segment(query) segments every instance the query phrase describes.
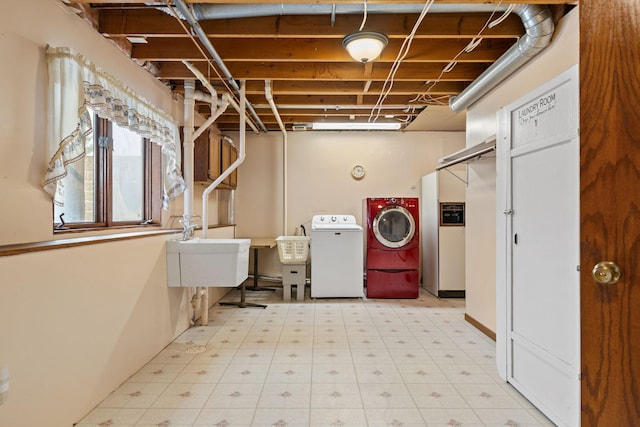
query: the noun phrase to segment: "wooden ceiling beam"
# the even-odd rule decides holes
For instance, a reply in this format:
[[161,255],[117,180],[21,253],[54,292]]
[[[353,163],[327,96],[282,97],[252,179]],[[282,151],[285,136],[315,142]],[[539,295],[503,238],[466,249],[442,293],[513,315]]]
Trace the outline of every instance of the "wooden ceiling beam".
[[[250,63],[236,62],[226,64],[235,79],[242,80],[340,80],[362,81],[362,64],[352,63]],[[395,81],[420,81],[435,80],[441,77],[441,81],[472,81],[487,68],[489,64],[469,63],[461,63],[456,65],[452,71],[442,74],[442,70],[448,64],[444,63],[408,63],[401,66],[395,76]],[[194,78],[192,73],[181,63],[173,62],[163,62],[158,64],[159,70],[158,77],[162,79],[181,80]],[[374,63],[371,80],[378,81],[385,81],[389,72],[390,64],[380,64]],[[195,63],[194,65],[206,76],[211,75],[213,79],[216,75],[210,71],[205,63]]]
[[[303,113],[295,112],[280,112],[280,116],[284,122],[306,122],[323,119],[335,119],[352,117],[363,118],[370,118],[373,108],[358,110],[349,113],[349,110],[339,111],[331,111],[324,113],[316,113],[314,114],[302,112]],[[421,107],[408,112],[400,111],[392,111],[383,110],[382,115],[391,115],[395,117],[399,117],[416,116],[425,108]],[[230,123],[238,120],[238,114],[225,114],[216,119],[216,123]],[[271,112],[262,112],[258,111],[261,120],[268,123],[276,123],[277,121]]]
[[[258,61],[281,62],[352,62],[351,58],[338,40],[318,39],[303,39],[219,39],[214,42],[214,47],[224,62],[254,62]],[[147,44],[134,44],[131,56],[141,61],[178,61],[184,59],[194,62],[206,60],[192,40],[180,38],[150,38]],[[420,39],[413,42],[410,50],[403,62],[446,62],[465,48],[469,42],[465,39]],[[458,62],[492,62],[501,56],[515,41],[507,39],[484,39],[472,52],[462,54],[457,58]],[[402,40],[391,40],[375,63],[394,62],[402,44]]]
[[[374,106],[378,100],[379,94],[373,92],[363,96],[363,100],[362,104],[357,104],[357,99],[358,95],[333,95],[329,96],[319,95],[274,95],[274,101],[277,105],[304,105],[304,104],[333,106],[334,105],[366,105]],[[385,104],[394,105],[415,105],[416,107],[426,105],[416,102],[410,102],[416,95],[390,95],[385,99]],[[253,104],[261,104],[265,103],[264,97],[248,96],[247,99]]]
[[[234,0],[233,3],[260,4],[278,4],[282,3],[289,4],[362,4],[362,0],[265,0]],[[67,0],[71,3],[92,4],[141,4],[145,2],[139,0]],[[435,4],[501,4],[502,0],[435,0]],[[577,1],[557,0],[510,0],[509,3],[518,4],[577,4]],[[226,4],[230,2],[229,0],[185,0],[186,3]],[[369,0],[368,4],[385,4],[394,3],[393,1],[385,0]],[[403,0],[403,3],[412,4],[423,4],[425,0]]]
[[[287,81],[279,80],[272,82],[273,93],[280,95],[339,95],[346,94],[353,95],[364,94],[363,83],[359,81],[322,81],[318,80],[308,81]],[[425,92],[428,88],[431,95],[446,95],[459,93],[467,86],[469,82],[439,82],[433,86],[429,83],[418,81],[396,81],[392,87],[391,94],[410,95]],[[264,82],[257,80],[247,81],[246,88],[247,95],[257,95],[264,96]],[[382,89],[383,81],[372,82],[368,92],[373,93],[379,93]],[[175,93],[184,94],[184,89],[180,83],[176,83],[173,90]],[[220,93],[227,91],[223,86],[214,84],[213,87]],[[206,89],[200,88],[204,92]]]
[[[369,108],[355,109],[342,109],[338,110],[332,109],[322,110],[279,108],[278,109],[281,116],[291,116],[306,117],[308,121],[308,117],[323,116],[331,117],[332,116],[348,116],[352,115],[360,117],[369,116],[373,106]],[[383,114],[391,114],[400,116],[410,114],[410,113],[401,109],[385,109]],[[256,109],[259,116],[262,117],[273,117],[271,110],[261,109]],[[234,110],[227,110],[221,117],[229,118],[230,117],[238,117]],[[419,113],[423,107],[419,107],[413,114]]]
[[[332,27],[329,16],[287,16],[261,17],[200,21],[201,26],[206,34],[212,39],[223,38],[252,38],[305,37],[342,39],[345,35],[358,29],[363,18],[358,15],[338,15]],[[169,14],[153,9],[108,9],[100,11],[99,30],[102,34],[120,37],[130,35],[153,37],[188,37],[179,22]],[[476,36],[490,18],[490,13],[446,14],[428,14],[416,33],[415,38],[449,38],[453,35],[463,38],[471,38]],[[409,14],[368,15],[366,28],[385,33],[390,39],[406,37],[412,30],[418,15]],[[520,18],[511,14],[504,22],[493,28],[486,28],[482,34],[487,37],[511,39],[522,35],[524,31]]]
[[[272,80],[274,100],[288,129],[295,123],[309,123],[324,120],[344,120],[367,121],[383,90],[389,91],[380,114],[391,114],[408,123],[430,103],[447,104],[450,97],[460,93],[525,33],[521,20],[514,12],[494,28],[486,27],[487,22],[498,17],[487,13],[428,13],[417,31],[410,50],[398,69],[391,84],[385,83],[402,43],[415,25],[419,14],[368,14],[365,29],[382,32],[389,37],[389,43],[378,60],[365,64],[354,62],[342,47],[343,36],[357,30],[362,22],[362,13],[336,15],[333,23],[330,15],[287,15],[199,21],[201,25],[233,79],[246,81],[247,97],[269,130],[278,130],[278,125],[264,97],[264,80]],[[220,93],[230,90],[216,71],[217,64],[210,63],[188,25],[170,14],[173,2],[146,3],[142,0],[75,0],[76,6],[98,19],[92,21],[94,28],[107,38],[116,41],[133,60],[150,70],[177,94],[184,93],[183,80],[194,80],[194,76],[183,64],[183,59],[192,62]],[[239,119],[234,109],[227,109],[216,122],[221,130],[237,130]],[[556,5],[560,17],[575,2],[552,0],[510,0],[511,3]],[[254,3],[279,4],[283,1],[259,0],[197,0],[196,3],[245,3],[248,9]],[[362,5],[362,0],[285,0],[286,3],[331,4],[348,3]],[[436,3],[479,4],[505,4],[503,0],[436,0]],[[481,32],[482,41],[472,52],[459,54]],[[210,115],[210,106],[198,101],[196,105],[204,118]],[[127,36],[145,36],[147,44],[131,44]],[[371,4],[379,3],[394,4],[393,0],[367,0]],[[454,69],[446,73],[442,72],[452,61],[456,61]],[[417,5],[423,5],[425,0],[407,0]]]

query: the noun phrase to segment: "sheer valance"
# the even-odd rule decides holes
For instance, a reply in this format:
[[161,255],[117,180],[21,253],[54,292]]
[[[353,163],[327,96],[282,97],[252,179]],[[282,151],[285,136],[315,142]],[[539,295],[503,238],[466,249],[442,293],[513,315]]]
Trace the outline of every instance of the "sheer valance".
[[83,158],[85,154],[85,141],[92,136],[92,122],[87,109],[89,107],[100,116],[150,139],[154,143],[161,145],[164,158],[164,184],[163,207],[167,207],[168,201],[176,197],[184,191],[185,186],[179,166],[180,162],[177,146],[179,142],[178,125],[172,117],[152,105],[112,76],[106,73],[82,56],[67,48],[56,48],[48,46],[46,50],[48,69],[47,141],[49,164],[45,174],[43,188],[53,199],[54,203],[61,204],[64,189],[61,181],[67,175],[67,165]]

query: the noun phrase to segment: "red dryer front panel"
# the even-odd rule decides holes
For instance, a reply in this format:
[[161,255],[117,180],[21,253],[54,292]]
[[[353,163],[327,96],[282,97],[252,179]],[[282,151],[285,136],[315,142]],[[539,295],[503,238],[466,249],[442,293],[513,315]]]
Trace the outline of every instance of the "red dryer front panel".
[[389,272],[381,270],[368,270],[367,275],[367,281],[366,294],[367,298],[418,298],[419,294],[418,277],[418,270],[410,270]]
[[417,198],[370,198],[365,201],[367,222],[366,233],[366,246],[367,250],[366,263],[367,269],[419,269],[420,260],[419,253],[420,238],[419,233],[419,214]]
[[419,231],[419,217],[418,198],[411,198],[370,198],[365,200],[366,234],[366,249],[367,297],[374,298],[417,298],[419,291],[420,240]]

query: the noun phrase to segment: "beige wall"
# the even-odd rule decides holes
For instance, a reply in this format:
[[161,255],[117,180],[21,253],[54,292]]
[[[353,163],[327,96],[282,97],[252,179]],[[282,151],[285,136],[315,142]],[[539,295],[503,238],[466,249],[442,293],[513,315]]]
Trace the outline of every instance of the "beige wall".
[[[174,236],[164,236],[39,252],[0,258],[0,367],[9,368],[10,382],[8,398],[0,408],[0,426],[25,427],[37,426],[68,427],[79,420],[114,389],[189,326],[191,289],[168,289],[166,282],[165,240]],[[45,152],[46,44],[70,47],[84,55],[155,105],[181,119],[181,104],[174,102],[169,89],[138,67],[72,13],[68,12],[55,0],[25,0],[15,3],[0,15],[0,54],[3,59],[0,78],[0,245],[55,240],[52,231],[52,205],[40,185],[48,160]],[[168,223],[171,215],[182,215],[182,203],[179,199],[164,216],[164,224]],[[213,231],[213,237],[233,237],[233,226]],[[211,291],[212,302],[220,298],[225,289]],[[62,236],[71,239],[84,236],[73,233]],[[215,198],[209,211],[217,214]]]
[[169,89],[134,65],[108,41],[99,36],[75,15],[65,10],[56,0],[26,0],[12,5],[10,12],[0,14],[2,33],[0,45],[4,60],[1,72],[0,87],[2,98],[0,105],[0,167],[1,173],[0,198],[0,219],[0,244],[47,240],[52,237],[50,200],[40,187],[47,162],[44,146],[46,119],[45,109],[46,83],[46,61],[44,49],[46,45],[71,47],[145,97],[148,101],[170,113],[174,113],[177,106],[173,101]]
[[[464,147],[464,132],[340,132],[289,132],[288,137],[288,226],[285,234],[283,228],[282,133],[247,136],[246,160],[239,168],[239,187],[236,193],[236,217],[238,236],[264,236],[293,235],[302,223],[310,233],[310,222],[314,214],[329,213],[355,214],[358,224],[362,224],[362,204],[365,197],[420,196],[420,177],[434,171],[438,159]],[[281,270],[277,250],[263,250],[260,256],[260,274],[281,275]],[[349,173],[354,164],[362,164],[366,170],[366,176],[359,181],[353,179]]]
[[[495,180],[496,182],[495,159],[486,159],[469,165],[469,182],[467,190],[466,261],[467,292],[466,305],[466,313],[493,331],[496,327],[496,270],[495,245],[496,203]],[[520,71],[516,73],[467,110],[466,147],[472,146],[497,133],[496,114],[499,108],[514,101],[578,62],[579,44],[578,8],[575,8],[558,24],[552,45]]]

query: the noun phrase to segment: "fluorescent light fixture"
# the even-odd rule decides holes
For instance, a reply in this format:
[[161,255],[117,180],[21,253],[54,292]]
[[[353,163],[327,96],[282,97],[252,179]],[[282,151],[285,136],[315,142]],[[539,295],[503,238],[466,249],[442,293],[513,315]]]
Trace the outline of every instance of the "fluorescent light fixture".
[[401,123],[397,122],[383,122],[379,123],[357,122],[315,122],[311,124],[313,130],[399,130],[401,127]]
[[342,44],[343,46],[354,60],[365,63],[368,62],[373,61],[380,56],[381,52],[388,43],[388,39],[386,35],[378,32],[368,31],[357,31],[344,37]]
[[148,42],[145,36],[128,36],[126,37],[128,41],[134,44],[147,44]]

